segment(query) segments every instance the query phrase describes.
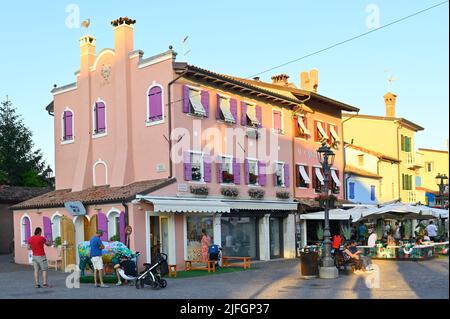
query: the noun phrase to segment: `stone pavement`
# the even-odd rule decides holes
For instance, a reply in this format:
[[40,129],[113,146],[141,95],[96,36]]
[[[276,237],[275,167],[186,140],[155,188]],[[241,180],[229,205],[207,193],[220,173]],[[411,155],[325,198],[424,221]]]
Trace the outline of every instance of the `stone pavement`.
[[[258,269],[242,272],[227,273],[219,275],[179,279],[168,279],[168,288],[155,291],[148,288],[139,291],[134,287],[118,287],[112,286],[108,289],[100,289],[88,284],[82,284],[80,289],[69,289],[65,287],[66,274],[50,271],[49,278],[53,288],[49,289],[34,289],[33,284],[33,276],[32,267],[15,265],[9,262],[9,256],[0,256],[0,299],[93,299],[98,298],[109,299],[246,299],[284,298],[295,299],[346,299],[415,298],[449,298],[449,258],[442,258],[419,262],[374,260],[375,265],[379,267],[379,272],[371,274],[349,275],[341,275],[337,280],[323,280],[319,279],[307,280],[300,279],[299,260],[284,260],[256,263]],[[379,288],[369,289],[365,283],[371,278],[376,278],[379,273]]]

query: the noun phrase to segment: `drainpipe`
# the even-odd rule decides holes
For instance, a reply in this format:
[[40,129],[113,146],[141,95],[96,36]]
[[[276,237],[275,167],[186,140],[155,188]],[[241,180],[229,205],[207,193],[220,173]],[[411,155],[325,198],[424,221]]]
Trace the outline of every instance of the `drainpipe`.
[[173,163],[171,155],[172,149],[172,141],[171,137],[172,129],[172,112],[171,91],[171,86],[177,81],[181,78],[186,75],[187,71],[187,67],[186,70],[184,70],[182,74],[177,77],[168,84],[168,131],[169,137],[168,135],[169,145],[169,156],[170,174],[168,178],[168,179],[172,179],[174,174],[173,173]]
[[[129,207],[127,203],[126,202],[122,202],[123,208],[124,206],[125,220],[125,227],[129,226]],[[129,248],[129,241],[127,241],[127,237],[125,233],[125,243],[128,248]],[[137,268],[137,264],[136,262],[136,266]]]
[[[345,143],[344,132],[345,134],[344,127],[344,123],[350,120],[359,115],[359,110],[358,112],[347,119],[341,122],[342,141],[344,150],[343,167],[344,165],[343,173],[345,177],[346,158],[346,153],[345,155],[346,148]],[[347,197],[348,193],[347,186],[347,182],[350,177],[350,175],[346,178],[345,183],[346,183],[344,189],[344,197],[346,200],[350,200]],[[354,142],[350,143],[353,144],[353,143]]]
[[[397,129],[397,159],[400,161],[400,153],[399,136],[399,132],[402,127],[402,125],[398,122],[400,121],[394,121],[394,123],[398,124]],[[400,177],[401,175],[400,166],[400,162],[398,164],[398,197],[400,200],[401,202],[401,197],[400,193],[401,189]]]

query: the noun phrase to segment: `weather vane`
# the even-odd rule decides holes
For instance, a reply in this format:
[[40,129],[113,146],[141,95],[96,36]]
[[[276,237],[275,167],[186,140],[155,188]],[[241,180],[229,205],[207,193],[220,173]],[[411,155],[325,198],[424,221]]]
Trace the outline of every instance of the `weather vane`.
[[390,74],[387,79],[388,85],[388,89],[391,90],[392,90],[392,86],[393,82],[399,80],[393,76],[390,69],[388,69],[384,71]]

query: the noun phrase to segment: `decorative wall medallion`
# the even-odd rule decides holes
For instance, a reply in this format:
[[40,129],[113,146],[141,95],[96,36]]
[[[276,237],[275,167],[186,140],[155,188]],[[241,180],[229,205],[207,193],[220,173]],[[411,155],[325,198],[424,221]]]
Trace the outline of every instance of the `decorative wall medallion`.
[[112,71],[112,67],[109,65],[103,65],[101,71],[101,76],[103,77],[104,81],[104,83],[109,83]]

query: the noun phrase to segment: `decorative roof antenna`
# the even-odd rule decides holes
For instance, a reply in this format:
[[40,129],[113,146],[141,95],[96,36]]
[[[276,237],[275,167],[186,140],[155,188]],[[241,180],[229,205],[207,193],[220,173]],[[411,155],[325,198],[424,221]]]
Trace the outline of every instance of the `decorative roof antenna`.
[[388,85],[388,90],[389,92],[392,91],[392,86],[393,82],[398,80],[398,78],[396,78],[392,75],[391,71],[392,71],[391,69],[387,69],[386,71],[385,69],[385,73],[389,73],[390,74],[387,79]]
[[189,42],[188,44],[189,36],[186,36],[182,41],[183,52],[183,56],[187,56],[191,51],[189,48]]
[[89,28],[91,24],[90,18],[89,18],[85,20],[81,23],[81,26],[86,29],[86,35],[90,35],[90,30]]

